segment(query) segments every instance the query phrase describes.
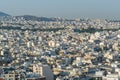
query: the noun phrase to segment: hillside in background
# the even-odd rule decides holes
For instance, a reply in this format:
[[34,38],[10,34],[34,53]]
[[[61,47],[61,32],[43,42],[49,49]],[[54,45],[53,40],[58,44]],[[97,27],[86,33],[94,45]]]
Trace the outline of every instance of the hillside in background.
[[9,16],[11,15],[8,14],[0,11],[0,17]]
[[22,17],[26,20],[29,21],[27,20],[38,21],[62,21],[62,18],[50,18],[44,17],[40,17],[29,15],[24,15],[22,16],[16,16],[16,18],[18,18]]

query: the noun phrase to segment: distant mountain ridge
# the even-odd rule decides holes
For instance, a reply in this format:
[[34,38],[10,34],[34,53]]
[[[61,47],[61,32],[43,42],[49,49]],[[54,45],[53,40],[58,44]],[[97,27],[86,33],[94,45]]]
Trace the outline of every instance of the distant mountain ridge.
[[0,17],[9,16],[10,16],[10,15],[0,11]]
[[22,17],[26,20],[39,21],[62,21],[62,19],[60,18],[50,18],[44,17],[40,17],[29,15],[25,15],[21,16],[16,16],[16,18],[18,18]]
[[[15,16],[13,17],[19,18],[23,18],[28,21],[30,20],[33,21],[62,21],[67,19],[60,18],[56,17],[58,18],[52,17],[53,18],[43,17],[39,17],[32,15],[22,15],[20,16]],[[0,11],[0,17],[12,17],[12,16],[6,13]]]

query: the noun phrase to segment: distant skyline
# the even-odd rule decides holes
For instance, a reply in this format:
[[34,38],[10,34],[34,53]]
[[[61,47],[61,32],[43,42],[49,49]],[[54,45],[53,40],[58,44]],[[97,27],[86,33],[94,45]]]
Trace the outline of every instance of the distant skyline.
[[55,17],[72,18],[94,18],[111,19],[120,19],[120,0],[0,0],[0,11],[7,13],[13,16],[22,15],[33,15],[41,17],[41,16],[50,17]]

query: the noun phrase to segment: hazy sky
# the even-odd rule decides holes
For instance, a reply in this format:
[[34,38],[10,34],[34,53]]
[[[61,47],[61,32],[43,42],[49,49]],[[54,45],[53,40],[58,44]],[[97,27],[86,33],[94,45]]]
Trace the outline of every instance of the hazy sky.
[[120,19],[120,0],[0,0],[0,11],[2,11],[12,15],[23,15],[27,14],[39,16],[53,17],[57,17],[57,16],[61,17],[70,18],[79,18],[83,17],[90,18],[107,18],[116,19]]

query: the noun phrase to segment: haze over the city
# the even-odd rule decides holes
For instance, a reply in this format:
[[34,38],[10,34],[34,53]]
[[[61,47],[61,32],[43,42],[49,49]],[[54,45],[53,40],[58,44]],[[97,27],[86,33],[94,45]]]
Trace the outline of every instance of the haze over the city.
[[0,11],[5,12],[12,15],[26,15],[26,14],[38,16],[55,17],[56,17],[60,16],[58,17],[71,18],[99,18],[116,19],[120,19],[120,14],[119,16],[120,12],[119,8],[120,6],[120,0],[1,0],[0,3]]

